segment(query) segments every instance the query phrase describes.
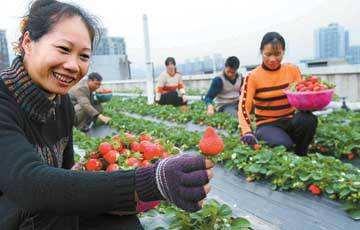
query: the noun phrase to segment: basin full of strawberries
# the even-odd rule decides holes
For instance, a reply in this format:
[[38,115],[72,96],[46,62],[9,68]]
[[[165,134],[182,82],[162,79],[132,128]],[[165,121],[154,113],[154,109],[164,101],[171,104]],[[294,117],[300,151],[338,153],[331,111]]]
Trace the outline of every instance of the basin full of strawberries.
[[317,76],[311,76],[303,80],[292,84],[289,88],[284,91],[290,104],[297,109],[301,110],[310,111],[322,110],[330,103],[334,93],[335,86],[331,84],[321,81]]

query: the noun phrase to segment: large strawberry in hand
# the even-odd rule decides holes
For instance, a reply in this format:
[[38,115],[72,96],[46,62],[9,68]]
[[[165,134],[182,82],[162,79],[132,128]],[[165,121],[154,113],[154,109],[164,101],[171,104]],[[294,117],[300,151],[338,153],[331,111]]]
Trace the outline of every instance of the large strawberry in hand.
[[199,146],[201,153],[207,156],[211,156],[216,155],[222,152],[224,148],[224,144],[223,141],[219,135],[217,134],[215,129],[211,127],[207,127],[204,134],[199,143]]

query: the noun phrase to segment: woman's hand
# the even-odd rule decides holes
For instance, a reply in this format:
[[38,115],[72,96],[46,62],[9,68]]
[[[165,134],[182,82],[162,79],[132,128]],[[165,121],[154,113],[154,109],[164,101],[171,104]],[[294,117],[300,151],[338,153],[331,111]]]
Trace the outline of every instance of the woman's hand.
[[[186,154],[168,158],[160,161],[156,164],[150,167],[137,169],[136,174],[136,188],[138,197],[142,201],[147,201],[164,199],[174,204],[185,211],[194,212],[200,210],[202,207],[203,201],[210,190],[209,182],[213,175],[212,167],[215,165],[210,161],[199,155],[194,156]],[[153,182],[153,186],[148,184]]]
[[250,146],[253,146],[258,143],[258,142],[255,136],[252,132],[248,132],[250,133],[247,133],[241,137],[241,141]]

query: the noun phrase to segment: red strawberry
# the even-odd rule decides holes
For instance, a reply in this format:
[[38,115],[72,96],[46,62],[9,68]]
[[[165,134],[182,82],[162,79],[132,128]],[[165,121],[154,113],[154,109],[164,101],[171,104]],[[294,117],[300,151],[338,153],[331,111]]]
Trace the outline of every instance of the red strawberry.
[[313,86],[313,83],[310,81],[308,81],[305,83],[306,87],[310,87],[309,88]]
[[98,171],[102,169],[102,162],[101,164],[100,160],[96,159],[89,159],[86,164],[86,166],[85,164],[87,170],[90,171]]
[[140,142],[143,141],[151,141],[152,139],[153,138],[149,135],[144,133],[145,134],[141,134],[139,138]]
[[153,144],[149,141],[141,141],[140,144],[139,149],[140,153],[143,153],[146,145]]
[[107,167],[106,172],[111,172],[118,171],[119,170],[119,166],[116,164],[111,164]]
[[320,146],[319,150],[321,153],[325,153],[328,152],[328,149],[322,146]]
[[309,91],[309,88],[307,87],[303,87],[298,90],[301,92]]
[[111,150],[104,155],[104,159],[110,164],[112,164],[116,162],[117,162],[118,159],[120,154],[119,153],[119,152],[115,150]]
[[165,151],[164,147],[160,144],[155,144],[156,148],[156,156],[161,157]]
[[321,193],[321,189],[315,184],[311,184],[308,188],[309,191],[314,195],[320,195]]
[[347,155],[347,157],[349,160],[353,160],[355,158],[355,154],[351,152],[350,151]]
[[306,86],[303,84],[299,84],[296,86],[296,90],[299,91]]
[[257,144],[253,145],[254,150],[258,151],[259,150],[261,149],[261,145],[260,144]]
[[140,143],[139,143],[135,141],[136,142],[131,143],[131,146],[130,147],[132,152],[140,152]]
[[99,152],[103,155],[104,155],[108,152],[113,149],[113,147],[110,143],[106,142],[102,142],[99,146]]
[[151,160],[155,157],[156,157],[159,150],[158,149],[156,145],[148,141],[142,141],[140,144],[140,150],[143,155],[144,159],[147,160]]
[[131,157],[127,159],[126,160],[126,164],[129,166],[138,167],[140,166],[140,162],[137,158]]
[[316,76],[312,76],[310,77],[306,80],[313,82],[313,83],[318,82],[318,78]]
[[207,156],[211,156],[216,155],[223,151],[224,147],[224,144],[222,139],[217,134],[215,129],[211,127],[207,127],[203,136],[199,143],[199,146],[201,153]]

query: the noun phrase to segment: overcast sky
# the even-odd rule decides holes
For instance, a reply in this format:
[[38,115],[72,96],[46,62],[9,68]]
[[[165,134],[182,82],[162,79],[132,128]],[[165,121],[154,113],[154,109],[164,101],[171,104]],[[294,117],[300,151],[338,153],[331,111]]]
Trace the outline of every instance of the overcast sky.
[[[337,22],[347,28],[350,33],[350,45],[360,44],[360,0],[304,0],[300,1],[280,0],[253,0],[249,1],[239,0],[179,0],[175,1],[167,0],[75,0],[66,2],[73,2],[83,7],[93,14],[99,17],[111,36],[121,36],[125,38],[129,59],[137,66],[142,66],[144,62],[142,19],[144,12],[148,15],[152,61],[158,64],[162,63],[166,56],[174,56],[179,63],[189,58],[201,57],[215,53],[220,53],[225,56],[234,55],[238,56],[242,64],[253,64],[258,63],[260,58],[258,48],[263,34],[268,31],[278,31],[285,37],[288,46],[286,60],[294,62],[313,56],[313,30],[321,26],[326,26],[332,22]],[[17,39],[19,19],[25,13],[30,0],[0,0],[1,4],[0,11],[0,29],[6,29],[9,44]]]

